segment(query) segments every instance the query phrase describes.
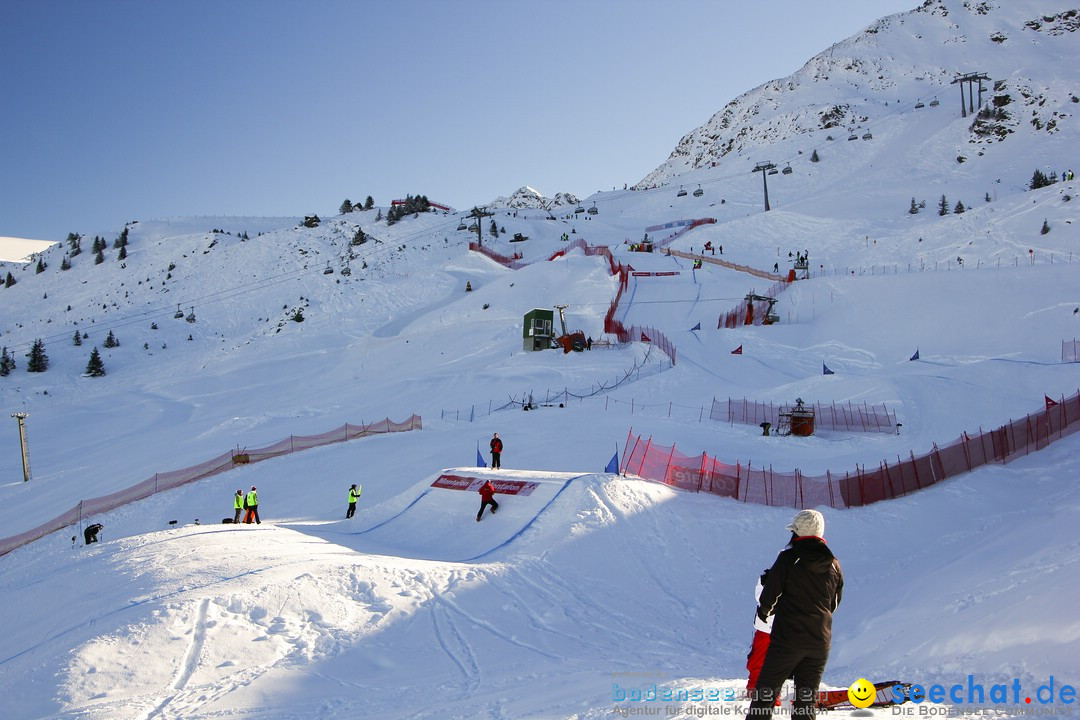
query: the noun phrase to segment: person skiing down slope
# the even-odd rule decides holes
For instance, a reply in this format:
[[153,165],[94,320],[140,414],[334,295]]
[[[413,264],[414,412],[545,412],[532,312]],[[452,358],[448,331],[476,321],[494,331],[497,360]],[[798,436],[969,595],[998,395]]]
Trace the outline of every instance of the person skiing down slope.
[[495,514],[499,506],[494,499],[495,489],[490,480],[487,480],[484,484],[478,491],[482,499],[482,503],[476,517],[476,522],[480,521],[485,508],[491,504],[491,515]]

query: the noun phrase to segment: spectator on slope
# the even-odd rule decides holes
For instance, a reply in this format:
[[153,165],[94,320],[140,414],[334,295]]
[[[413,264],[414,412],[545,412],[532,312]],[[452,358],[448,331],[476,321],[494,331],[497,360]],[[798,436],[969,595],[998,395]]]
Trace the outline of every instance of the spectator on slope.
[[96,523],[88,526],[84,531],[84,540],[86,545],[98,542],[98,534],[104,527],[101,523]]
[[247,510],[243,524],[251,524],[253,519],[257,525],[262,523],[258,511],[258,497],[256,488],[253,484],[250,491],[245,498],[245,505]]
[[830,651],[832,615],[842,598],[843,578],[840,565],[823,539],[824,517],[815,510],[802,510],[786,528],[793,532],[789,544],[777,557],[765,580],[757,611],[758,618],[767,623],[770,616],[775,615],[770,642],[747,715],[756,720],[770,720],[774,704],[786,679],[794,677],[795,695],[792,710],[792,720],[810,720],[814,718],[817,693]]
[[494,433],[493,437],[489,444],[492,457],[491,462],[491,468],[501,468],[501,453],[503,449],[503,444],[497,433]]
[[234,496],[234,514],[233,523],[236,524],[240,523],[242,514],[245,507],[245,498],[242,490],[238,489]]
[[361,493],[361,488],[356,484],[352,484],[348,493],[348,507],[346,515],[346,519],[352,518],[354,516],[356,505]]
[[476,522],[480,521],[485,508],[489,505],[491,506],[491,515],[495,514],[499,506],[494,499],[495,489],[490,480],[487,480],[482,487],[478,491],[482,499],[482,503],[476,517]]

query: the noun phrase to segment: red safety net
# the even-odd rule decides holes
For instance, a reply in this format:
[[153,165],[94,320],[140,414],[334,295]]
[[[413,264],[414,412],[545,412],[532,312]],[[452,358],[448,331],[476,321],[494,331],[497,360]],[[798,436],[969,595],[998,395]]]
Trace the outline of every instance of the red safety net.
[[656,481],[686,490],[714,493],[750,503],[797,508],[824,506],[839,508],[861,506],[907,494],[994,462],[1003,463],[1042,449],[1057,440],[1080,430],[1080,396],[1079,392],[1057,402],[1049,401],[1044,409],[990,431],[980,431],[974,435],[964,434],[953,442],[917,457],[910,453],[908,458],[897,457],[897,462],[882,461],[877,468],[858,467],[842,474],[827,473],[822,476],[806,476],[801,471],[779,472],[770,468],[754,468],[741,463],[725,464],[703,453],[690,456],[677,452],[674,445],[662,445],[629,432],[619,472]]

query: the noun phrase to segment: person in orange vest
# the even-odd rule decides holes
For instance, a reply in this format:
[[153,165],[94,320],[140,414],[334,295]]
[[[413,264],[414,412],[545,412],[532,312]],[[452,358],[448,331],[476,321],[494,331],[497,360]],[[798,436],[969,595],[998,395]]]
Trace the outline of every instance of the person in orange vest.
[[254,520],[256,524],[261,524],[258,512],[258,496],[256,490],[256,486],[253,485],[250,490],[245,499],[245,504],[247,511],[243,524],[249,524]]
[[490,448],[492,457],[491,464],[491,468],[501,468],[501,453],[503,449],[503,444],[497,433],[494,433],[492,440],[490,442]]
[[482,503],[476,517],[476,522],[480,521],[485,508],[489,505],[491,506],[491,515],[495,514],[499,506],[494,499],[495,489],[490,480],[487,480],[484,484],[478,491],[482,499]]
[[242,490],[238,489],[234,496],[234,514],[233,523],[236,524],[240,523],[241,518],[244,508],[244,504],[245,498]]

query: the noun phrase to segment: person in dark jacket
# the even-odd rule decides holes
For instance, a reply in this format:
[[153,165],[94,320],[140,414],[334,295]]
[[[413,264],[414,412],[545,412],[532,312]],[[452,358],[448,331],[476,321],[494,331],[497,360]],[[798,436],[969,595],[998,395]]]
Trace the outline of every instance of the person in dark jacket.
[[491,457],[492,455],[491,466],[493,468],[501,468],[501,453],[503,449],[503,444],[497,433],[494,433],[493,437],[490,443]]
[[252,520],[257,524],[261,524],[261,520],[258,511],[258,495],[254,484],[246,497],[245,506],[247,510],[245,515],[244,524],[251,524]]
[[480,521],[485,508],[489,505],[491,506],[491,514],[495,514],[499,506],[494,499],[495,489],[490,480],[487,480],[484,484],[478,491],[482,499],[482,503],[476,517],[476,522]]
[[771,718],[775,701],[786,679],[794,677],[795,693],[792,710],[792,719],[809,720],[814,719],[816,698],[831,646],[832,615],[842,598],[843,577],[840,565],[823,539],[825,522],[821,512],[803,509],[786,528],[792,532],[791,542],[779,555],[767,575],[759,600],[757,615],[763,622],[774,616],[770,642],[747,715],[758,720]]
[[84,531],[84,540],[86,545],[98,542],[98,534],[104,527],[101,523],[96,523],[88,526]]

